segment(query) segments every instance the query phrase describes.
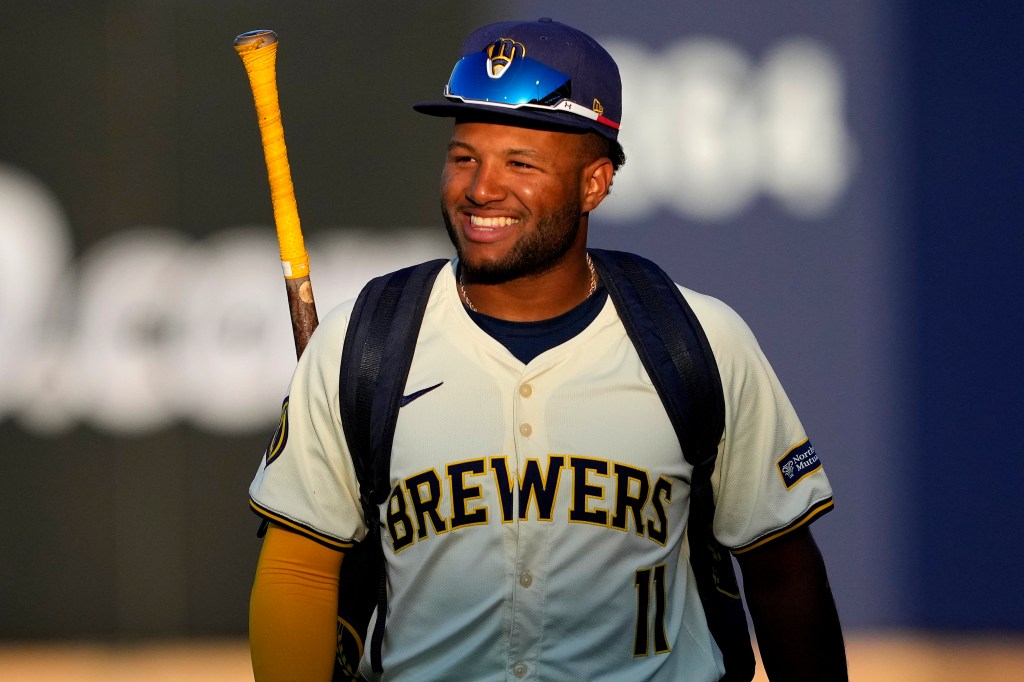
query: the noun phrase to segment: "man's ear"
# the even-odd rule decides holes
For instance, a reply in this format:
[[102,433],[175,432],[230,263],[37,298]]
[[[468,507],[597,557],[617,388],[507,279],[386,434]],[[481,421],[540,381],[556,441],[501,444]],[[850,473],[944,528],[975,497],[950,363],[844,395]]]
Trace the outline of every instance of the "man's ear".
[[581,207],[583,213],[588,213],[597,207],[608,194],[614,174],[614,170],[611,160],[606,157],[602,157],[593,161],[583,169]]

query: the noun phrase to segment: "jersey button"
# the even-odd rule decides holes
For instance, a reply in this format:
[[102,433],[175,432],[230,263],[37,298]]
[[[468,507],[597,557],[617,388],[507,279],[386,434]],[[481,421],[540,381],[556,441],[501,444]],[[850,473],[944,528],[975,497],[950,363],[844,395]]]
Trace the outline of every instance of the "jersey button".
[[519,389],[520,395],[524,398],[528,398],[532,395],[533,389],[530,384],[522,384]]
[[528,666],[524,663],[519,663],[513,664],[512,669],[513,674],[518,678],[524,678],[528,671]]
[[527,423],[523,423],[519,428],[521,435],[525,437],[529,437],[532,433],[532,426]]
[[520,585],[525,588],[531,587],[533,580],[532,574],[528,571],[524,571],[520,576],[519,581]]

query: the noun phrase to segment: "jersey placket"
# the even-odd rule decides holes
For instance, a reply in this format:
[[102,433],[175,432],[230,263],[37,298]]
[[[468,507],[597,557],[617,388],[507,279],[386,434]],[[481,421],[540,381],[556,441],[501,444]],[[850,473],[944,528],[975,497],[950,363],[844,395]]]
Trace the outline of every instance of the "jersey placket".
[[[537,383],[535,372],[525,372],[514,387],[513,416],[515,450],[516,512],[515,522],[516,552],[510,575],[512,596],[508,672],[509,680],[537,679],[539,646],[545,621],[544,606],[547,581],[547,551],[551,536],[554,507],[546,498],[554,495],[559,471],[552,471],[548,452],[546,431],[543,421],[545,405]],[[543,490],[535,489],[528,497],[523,489],[526,474],[537,476]]]

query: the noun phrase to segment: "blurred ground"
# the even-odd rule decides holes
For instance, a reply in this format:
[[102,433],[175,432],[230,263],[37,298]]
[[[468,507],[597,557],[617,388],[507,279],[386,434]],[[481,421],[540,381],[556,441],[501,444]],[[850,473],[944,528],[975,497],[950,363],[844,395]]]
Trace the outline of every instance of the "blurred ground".
[[[113,646],[82,644],[44,644],[32,645],[0,643],[0,680],[7,682],[204,682],[239,682],[252,680],[246,642],[238,640],[205,642],[176,642],[130,646]],[[1024,679],[1024,638],[926,637],[903,633],[848,636],[848,650],[852,682],[1007,682]],[[766,678],[760,670],[755,682],[766,682]]]

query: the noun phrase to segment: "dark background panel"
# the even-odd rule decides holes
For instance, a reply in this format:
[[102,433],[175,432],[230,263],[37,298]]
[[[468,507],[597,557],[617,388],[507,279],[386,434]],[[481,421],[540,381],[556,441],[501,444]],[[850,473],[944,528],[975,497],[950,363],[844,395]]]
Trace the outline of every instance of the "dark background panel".
[[910,554],[917,591],[910,618],[924,627],[1017,630],[1024,628],[1024,586],[1013,576],[1024,560],[1024,529],[1017,490],[1024,477],[1024,441],[1021,437],[1024,367],[1020,349],[1024,334],[1024,306],[1020,305],[1024,248],[1022,182],[1024,178],[1024,129],[1021,125],[1024,79],[1018,49],[1024,36],[1024,7],[1011,3],[984,2],[977,5],[912,3],[906,22],[912,91],[907,122],[915,169],[910,196],[914,230],[916,293],[913,322],[916,356],[911,380],[915,388],[914,430],[919,446],[914,455],[914,504],[907,506],[914,540]]

